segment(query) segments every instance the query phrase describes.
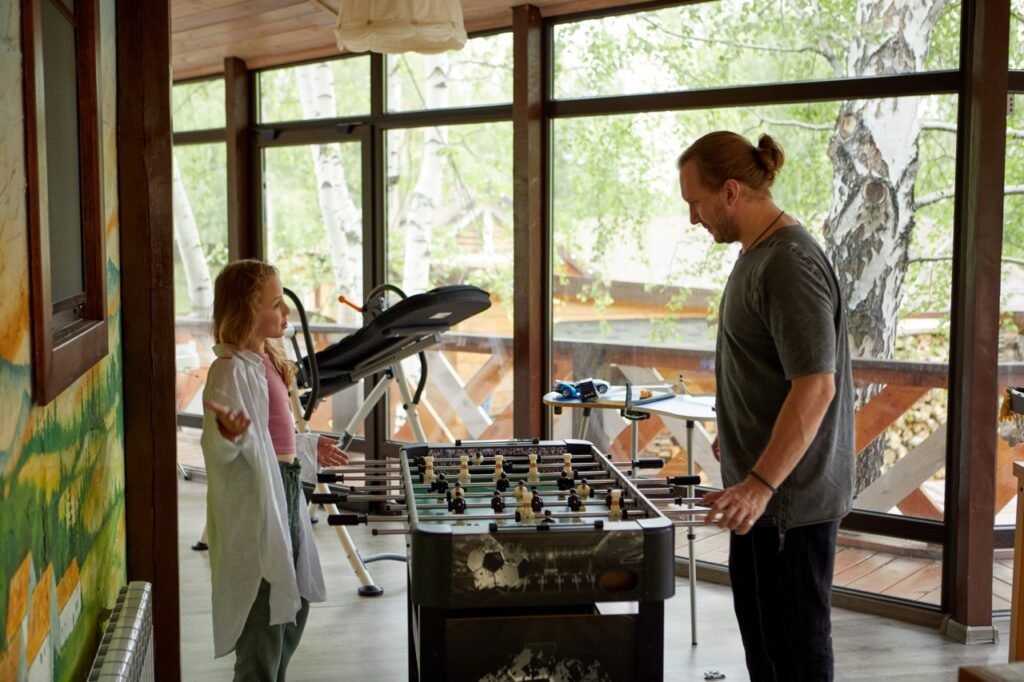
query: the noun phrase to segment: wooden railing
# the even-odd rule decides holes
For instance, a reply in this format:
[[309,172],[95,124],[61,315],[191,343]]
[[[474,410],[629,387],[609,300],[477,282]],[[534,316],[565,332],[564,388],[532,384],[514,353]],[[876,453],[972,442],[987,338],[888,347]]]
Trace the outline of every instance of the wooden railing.
[[[418,413],[428,440],[449,441],[455,438],[490,439],[511,437],[514,402],[511,394],[512,338],[475,334],[446,333],[439,344],[427,352],[429,381]],[[556,341],[552,343],[553,377],[599,376],[638,384],[672,380],[682,373],[691,391],[709,394],[714,392],[714,350],[585,341]],[[858,455],[933,389],[948,388],[948,366],[941,363],[859,359],[852,362],[854,383],[881,385],[881,390],[856,412],[856,447]],[[941,520],[942,512],[921,488],[945,463],[946,426],[942,424],[859,494],[854,505],[860,509],[887,512],[896,507],[905,515]],[[996,478],[996,511],[1002,510],[1018,490],[1012,468],[1014,459],[1024,459],[1024,444],[1012,445],[999,436]],[[667,429],[679,447],[679,454],[665,465],[670,472],[686,470],[685,424],[654,417],[639,423],[639,446],[642,451]],[[626,422],[613,413],[596,420],[588,436],[614,457],[627,457],[630,435]],[[711,454],[709,433],[699,426],[694,439],[694,463],[705,472],[711,485],[722,485],[717,464]],[[1007,385],[1024,385],[1024,363],[1000,364],[1000,392]],[[311,329],[318,347],[349,331],[336,326],[316,325]],[[330,429],[333,409],[320,408],[314,416],[312,428]],[[180,332],[205,334],[208,324],[181,320],[177,327]],[[568,416],[555,422],[556,437],[574,435]],[[391,396],[392,423],[400,423],[400,400],[395,387]],[[394,440],[412,440],[408,424],[394,430]],[[199,390],[195,371],[183,382],[189,390]],[[622,376],[613,376],[613,366]]]

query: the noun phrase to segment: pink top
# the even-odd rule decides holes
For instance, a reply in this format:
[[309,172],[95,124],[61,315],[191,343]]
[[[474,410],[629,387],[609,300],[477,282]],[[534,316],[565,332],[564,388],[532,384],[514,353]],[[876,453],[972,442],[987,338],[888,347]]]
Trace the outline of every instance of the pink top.
[[269,355],[260,352],[265,367],[269,396],[269,419],[268,424],[272,443],[276,454],[280,455],[296,453],[296,440],[295,425],[290,406],[288,391],[283,379],[271,362]]

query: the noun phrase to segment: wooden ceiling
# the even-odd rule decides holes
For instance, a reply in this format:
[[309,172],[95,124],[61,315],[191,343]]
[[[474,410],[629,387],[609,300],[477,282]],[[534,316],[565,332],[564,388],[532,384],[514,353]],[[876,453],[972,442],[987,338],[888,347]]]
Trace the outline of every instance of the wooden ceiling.
[[[330,56],[338,54],[333,32],[340,0],[170,0],[171,12],[173,78],[179,80],[221,73],[225,57],[239,57],[252,69]],[[462,0],[465,26],[471,32],[512,26],[512,6],[523,5],[523,1],[501,0]],[[538,0],[532,3],[539,8],[543,16],[557,16],[622,5],[637,4],[642,0]]]

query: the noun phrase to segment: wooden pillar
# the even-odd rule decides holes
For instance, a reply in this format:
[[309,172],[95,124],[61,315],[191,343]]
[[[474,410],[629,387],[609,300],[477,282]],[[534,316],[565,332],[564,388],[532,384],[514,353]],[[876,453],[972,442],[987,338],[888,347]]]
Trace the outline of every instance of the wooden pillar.
[[964,0],[962,20],[962,85],[959,103],[957,193],[955,208],[951,353],[949,385],[949,427],[947,444],[946,541],[944,548],[942,607],[949,616],[942,629],[946,634],[965,643],[992,641],[995,635],[991,617],[997,398],[998,317],[1002,243],[1009,25],[1009,3]]
[[550,246],[545,175],[547,166],[546,123],[544,112],[546,76],[544,31],[539,9],[529,5],[513,7],[514,83],[513,87],[514,171],[514,304],[513,319],[514,401],[513,431],[516,438],[543,437],[547,433],[542,398],[546,388],[549,363],[550,311]]
[[121,265],[123,389],[125,432],[125,506],[128,580],[146,580],[153,584],[155,669],[158,680],[180,680],[180,634],[177,541],[177,502],[172,237],[170,13],[167,0],[116,0],[117,79],[117,134]]
[[250,132],[254,114],[250,73],[243,60],[233,57],[224,59],[225,99],[226,112],[225,123],[225,135],[227,146],[227,195],[229,260],[263,257],[262,231],[258,224],[259,209],[254,200],[260,193],[253,190],[256,176],[252,141]]

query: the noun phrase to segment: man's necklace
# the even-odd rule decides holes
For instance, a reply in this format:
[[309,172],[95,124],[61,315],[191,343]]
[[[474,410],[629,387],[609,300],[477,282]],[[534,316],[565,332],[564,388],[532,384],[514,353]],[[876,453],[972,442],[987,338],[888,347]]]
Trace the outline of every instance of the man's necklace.
[[784,209],[779,211],[779,213],[759,234],[748,247],[740,252],[740,255],[750,251],[761,239],[778,221],[784,214]]

